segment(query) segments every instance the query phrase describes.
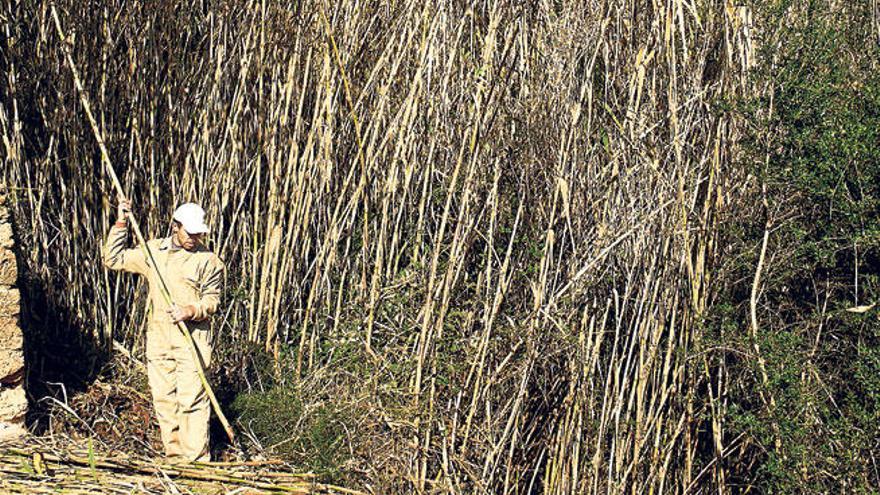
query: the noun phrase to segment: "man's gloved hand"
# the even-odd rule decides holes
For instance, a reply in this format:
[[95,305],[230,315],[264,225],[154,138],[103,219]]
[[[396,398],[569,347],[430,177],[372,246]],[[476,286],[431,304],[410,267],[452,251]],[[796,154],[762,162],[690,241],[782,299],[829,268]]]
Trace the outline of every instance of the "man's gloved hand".
[[171,318],[174,323],[190,321],[195,315],[195,309],[192,305],[188,305],[180,307],[175,305],[171,308],[167,310],[167,312]]
[[131,201],[122,196],[118,196],[118,205],[117,207],[118,213],[116,222],[120,224],[127,222],[128,215],[131,211],[132,206]]

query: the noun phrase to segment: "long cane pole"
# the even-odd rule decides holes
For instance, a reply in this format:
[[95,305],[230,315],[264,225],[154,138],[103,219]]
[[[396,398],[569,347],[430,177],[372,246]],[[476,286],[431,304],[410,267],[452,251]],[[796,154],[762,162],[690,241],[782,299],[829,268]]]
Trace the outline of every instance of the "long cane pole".
[[[88,119],[100,149],[102,161],[111,179],[116,190],[121,197],[125,197],[124,191],[112,165],[111,161],[100,131],[92,112],[60,23],[54,3],[51,6],[51,13],[69,66],[71,70],[80,101]],[[235,435],[215,396],[204,371],[203,362],[190,332],[185,323],[180,320],[176,325],[185,338],[196,363],[196,369],[214,410],[232,444],[236,444]],[[169,306],[175,306],[165,281],[158,269],[152,253],[147,244],[137,221],[132,213],[128,211],[128,216],[139,244],[154,270],[157,277],[160,282],[161,293]]]

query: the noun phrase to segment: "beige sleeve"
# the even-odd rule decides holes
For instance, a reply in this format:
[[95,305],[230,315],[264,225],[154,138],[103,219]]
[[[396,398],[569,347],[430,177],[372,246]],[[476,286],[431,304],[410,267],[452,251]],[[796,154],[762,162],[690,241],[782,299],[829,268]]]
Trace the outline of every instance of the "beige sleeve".
[[109,231],[103,247],[103,264],[108,268],[115,271],[123,271],[145,275],[150,267],[146,264],[144,253],[140,248],[126,249],[127,233],[127,228],[114,225]]
[[219,306],[223,285],[223,275],[225,267],[222,261],[214,255],[209,262],[204,273],[201,292],[201,298],[193,306],[195,309],[194,321],[202,321],[206,319],[216,312]]

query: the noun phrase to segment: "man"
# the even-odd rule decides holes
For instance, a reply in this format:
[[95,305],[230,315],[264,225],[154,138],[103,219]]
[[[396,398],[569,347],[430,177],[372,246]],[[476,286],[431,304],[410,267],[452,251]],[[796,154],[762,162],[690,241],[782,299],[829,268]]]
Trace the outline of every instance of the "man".
[[210,363],[212,349],[209,342],[209,317],[217,310],[222,287],[224,266],[220,258],[202,245],[202,236],[210,231],[204,221],[205,211],[193,202],[178,206],[173,215],[173,228],[171,237],[147,241],[154,261],[166,284],[174,304],[169,306],[162,294],[161,283],[142,248],[125,249],[128,227],[127,214],[131,209],[131,202],[120,197],[117,221],[110,230],[104,246],[103,263],[108,268],[142,275],[147,278],[150,304],[148,323],[146,352],[148,378],[166,456],[175,461],[209,461],[208,428],[210,413],[210,404],[197,372],[197,362],[176,322],[187,322],[205,369]]

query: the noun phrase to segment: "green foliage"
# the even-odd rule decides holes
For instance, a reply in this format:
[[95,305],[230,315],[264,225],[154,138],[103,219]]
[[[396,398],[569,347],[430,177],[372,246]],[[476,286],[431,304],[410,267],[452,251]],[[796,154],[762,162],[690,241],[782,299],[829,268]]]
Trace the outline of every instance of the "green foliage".
[[[754,119],[746,142],[747,160],[766,193],[755,193],[767,202],[763,213],[746,215],[725,233],[733,245],[740,244],[740,253],[730,267],[739,281],[725,288],[722,303],[712,310],[707,326],[710,338],[741,353],[725,363],[737,382],[727,413],[731,437],[744,433],[758,447],[751,452],[758,466],[742,470],[739,482],[759,488],[762,493],[869,492],[880,480],[868,464],[878,453],[878,413],[880,401],[880,347],[876,333],[876,312],[856,317],[841,311],[846,307],[880,300],[877,281],[880,276],[880,133],[880,79],[875,68],[878,49],[864,23],[868,7],[857,4],[836,5],[819,1],[788,2],[762,6],[764,15],[784,21],[779,36],[787,42],[765,55],[758,79],[771,87],[766,97],[742,103],[738,108],[747,116],[763,109],[765,119]],[[757,342],[747,336],[749,295],[766,220],[771,226],[770,259],[764,267]],[[738,320],[742,332],[738,336],[730,325]],[[762,370],[755,352],[765,361]]]
[[244,425],[272,451],[328,479],[339,478],[343,463],[347,460],[346,437],[346,417],[339,411],[328,405],[306,408],[298,391],[289,386],[277,386],[265,391],[254,391],[238,395],[232,405],[232,411],[238,418],[239,423]]
[[[876,56],[876,46],[867,37],[853,41],[847,29],[841,29],[840,17],[827,6],[828,12],[817,12],[805,26],[793,28],[798,37],[804,40],[804,46],[785,52],[778,66],[772,69],[773,94],[775,109],[768,123],[773,135],[769,143],[769,159],[764,178],[771,189],[774,202],[794,202],[803,209],[801,217],[789,227],[793,240],[805,241],[800,253],[822,268],[834,268],[838,261],[839,249],[851,247],[853,242],[863,243],[865,249],[876,249],[880,220],[877,214],[880,203],[880,129],[880,78],[866,60],[872,60],[871,51]],[[858,7],[849,13],[848,29],[855,29],[859,12]]]

